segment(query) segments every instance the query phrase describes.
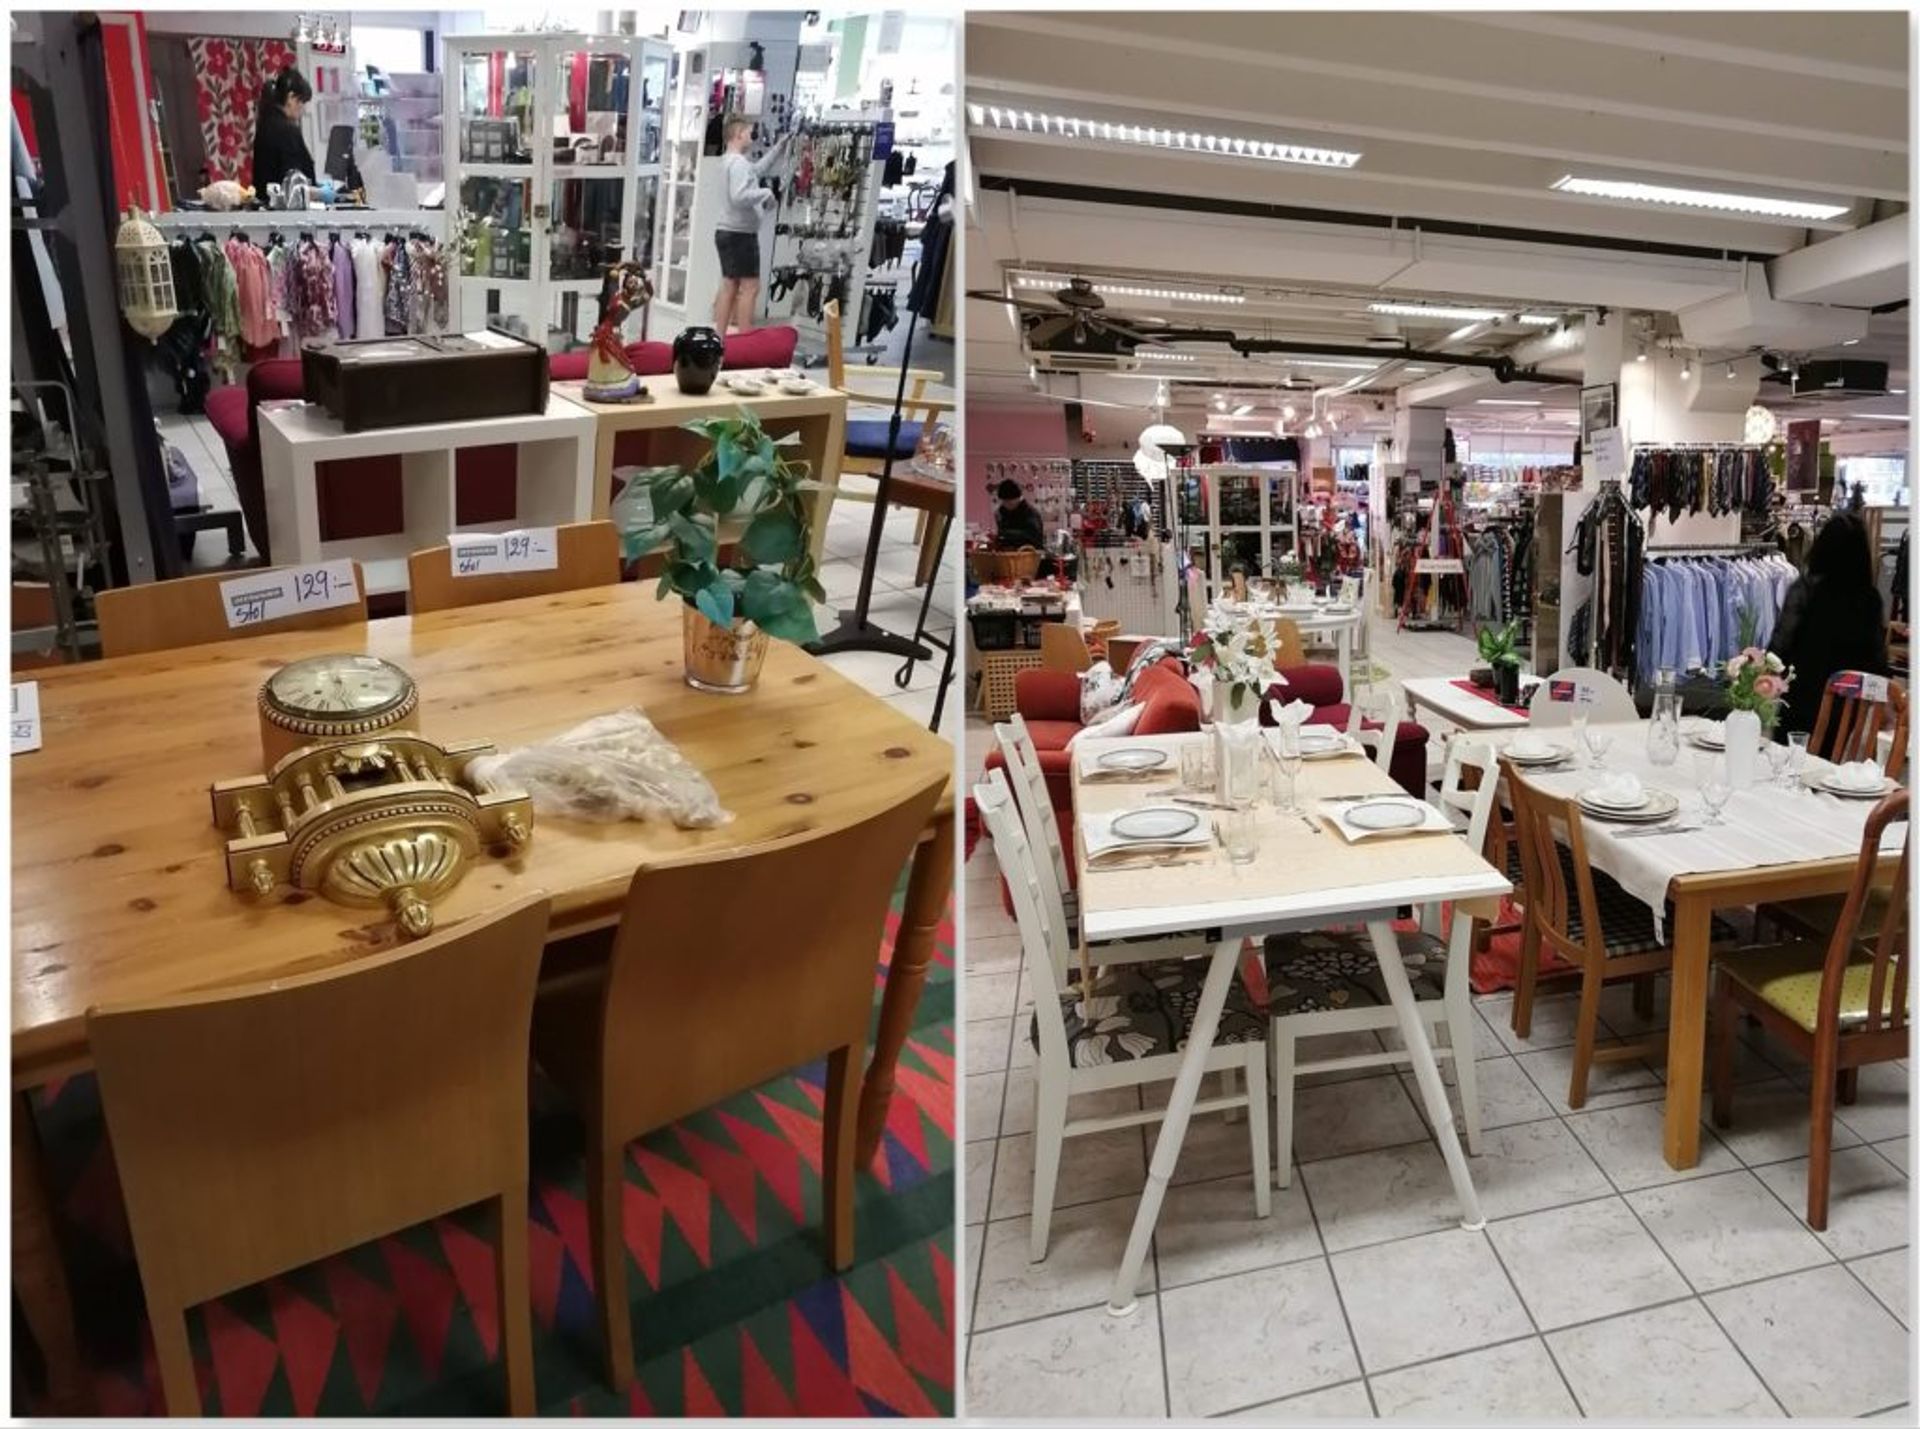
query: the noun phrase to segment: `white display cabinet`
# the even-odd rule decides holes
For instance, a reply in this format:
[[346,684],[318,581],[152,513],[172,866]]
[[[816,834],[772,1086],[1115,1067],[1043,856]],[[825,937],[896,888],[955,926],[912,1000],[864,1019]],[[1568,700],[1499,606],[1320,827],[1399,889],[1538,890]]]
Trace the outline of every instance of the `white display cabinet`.
[[1205,574],[1209,596],[1216,596],[1230,588],[1229,572],[1234,564],[1246,564],[1250,575],[1271,574],[1277,561],[1297,555],[1299,475],[1295,468],[1268,465],[1210,464],[1193,469],[1200,482],[1198,511],[1190,498],[1181,513],[1196,563]]
[[[603,269],[614,260],[653,261],[654,254],[637,239],[648,232],[660,177],[658,156],[670,52],[665,41],[644,38],[543,34],[449,38],[445,44],[444,166],[451,233],[464,233],[452,293],[456,331],[496,325],[560,351],[585,343],[595,324]],[[629,338],[640,334],[637,315]]]

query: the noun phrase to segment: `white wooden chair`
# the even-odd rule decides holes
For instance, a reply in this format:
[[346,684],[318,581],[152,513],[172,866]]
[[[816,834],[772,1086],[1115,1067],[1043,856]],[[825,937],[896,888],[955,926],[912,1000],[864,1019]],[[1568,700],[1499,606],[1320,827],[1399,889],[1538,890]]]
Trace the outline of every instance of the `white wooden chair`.
[[[1298,1039],[1358,1031],[1398,1030],[1395,1011],[1376,988],[1378,962],[1365,929],[1278,935],[1267,939],[1266,954],[1269,1006],[1290,994],[1289,967],[1296,976],[1312,967],[1314,988],[1301,988],[1302,1000],[1317,1003],[1335,988],[1347,995],[1343,1006],[1315,1006],[1274,1016],[1269,1031],[1275,1104],[1275,1149],[1280,1187],[1290,1185],[1294,1082],[1302,1074],[1407,1063],[1405,1048],[1302,1062],[1297,1058]],[[1443,941],[1439,905],[1421,907],[1422,929],[1397,935],[1423,1025],[1433,1031],[1435,1057],[1451,1064],[1459,1089],[1469,1154],[1479,1154],[1480,1126],[1469,971],[1473,921],[1456,912],[1450,934]],[[1496,754],[1487,744],[1457,738],[1449,746],[1438,803],[1475,850],[1482,848],[1500,777]],[[1480,771],[1478,788],[1463,789],[1462,772],[1470,767]],[[1445,960],[1437,978],[1434,963]]]
[[[1349,715],[1346,732],[1364,747],[1381,770],[1390,771],[1399,721],[1398,712],[1390,697],[1377,699],[1371,696],[1364,703],[1350,693]],[[1362,723],[1366,718],[1375,720],[1380,728],[1367,730]]]
[[[1068,1106],[1073,1095],[1175,1080],[1206,971],[1205,958],[1102,970],[1084,1015],[1078,997],[1062,993],[1068,951],[1057,936],[1057,923],[1046,914],[1038,859],[1028,843],[1002,771],[994,770],[974,789],[975,799],[1012,892],[1022,942],[1028,989],[1034,1004],[1033,1034],[1038,1052],[1030,1258],[1045,1259],[1062,1150],[1068,1138],[1160,1122],[1163,1108],[1101,1116],[1071,1117]],[[1265,1017],[1236,977],[1230,988],[1206,1071],[1243,1074],[1245,1092],[1199,1100],[1195,1113],[1247,1110],[1257,1216],[1270,1214],[1271,1180],[1266,1116]]]
[[[1570,726],[1576,713],[1584,712],[1595,722],[1637,721],[1639,715],[1632,696],[1623,684],[1603,671],[1589,667],[1566,667],[1541,680],[1534,690],[1529,705],[1529,725],[1535,728],[1560,728]],[[1553,699],[1555,685],[1573,687],[1571,699]]]
[[[1053,931],[1070,954],[1079,952],[1081,941],[1077,899],[1070,876],[1066,852],[1036,748],[1023,718],[1017,712],[1007,721],[994,726],[995,737],[1002,752],[1028,847],[1035,852],[1036,872],[1040,880],[1042,912],[1051,918],[1057,909],[1060,920]],[[1170,958],[1204,951],[1205,940],[1195,935],[1177,934],[1164,937],[1090,944],[1085,950],[1088,961],[1094,967]],[[1073,961],[1071,955],[1062,976],[1062,991],[1068,986],[1067,974]]]

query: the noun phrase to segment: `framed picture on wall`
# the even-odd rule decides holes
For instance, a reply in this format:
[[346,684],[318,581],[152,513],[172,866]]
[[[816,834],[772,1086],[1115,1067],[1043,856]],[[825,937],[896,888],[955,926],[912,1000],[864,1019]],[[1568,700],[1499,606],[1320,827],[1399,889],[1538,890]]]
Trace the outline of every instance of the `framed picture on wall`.
[[1583,448],[1591,443],[1592,435],[1596,431],[1617,426],[1617,405],[1618,383],[1607,383],[1581,388],[1581,432]]

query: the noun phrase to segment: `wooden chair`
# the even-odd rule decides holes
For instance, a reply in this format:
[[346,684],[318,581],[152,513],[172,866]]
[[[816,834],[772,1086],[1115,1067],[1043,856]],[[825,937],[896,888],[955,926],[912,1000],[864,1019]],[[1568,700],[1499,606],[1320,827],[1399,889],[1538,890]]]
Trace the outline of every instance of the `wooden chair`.
[[[1611,878],[1590,868],[1580,810],[1574,799],[1558,797],[1528,784],[1522,772],[1504,758],[1500,764],[1511,798],[1524,882],[1523,937],[1514,1013],[1515,1030],[1529,1025],[1540,957],[1548,949],[1580,971],[1580,993],[1568,1103],[1573,1110],[1584,1105],[1592,1065],[1658,1054],[1664,1044],[1663,1034],[1632,1045],[1595,1049],[1600,994],[1605,983],[1648,976],[1671,968],[1672,946],[1657,930],[1651,908]],[[1733,945],[1734,931],[1717,917],[1712,927],[1715,950]]]
[[415,614],[617,584],[621,577],[620,538],[610,520],[562,525],[556,529],[557,563],[554,569],[456,577],[452,569],[450,547],[443,545],[416,551],[409,556],[409,610]]
[[353,565],[356,595],[353,603],[314,609],[236,628],[229,625],[221,587],[227,581],[275,576],[275,569],[214,573],[100,591],[94,601],[103,656],[112,657],[141,654],[254,636],[367,623],[365,579],[357,561]]
[[1290,618],[1282,616],[1274,619],[1272,625],[1276,650],[1273,662],[1278,669],[1307,664],[1306,647],[1302,633],[1297,623]]
[[893,889],[945,786],[942,774],[898,802],[846,827],[818,830],[797,813],[792,834],[756,849],[637,870],[607,958],[588,960],[545,986],[534,1016],[534,1057],[583,1109],[587,1125],[587,1184],[594,1273],[612,1385],[624,1390],[635,1370],[623,1225],[625,1147],[636,1138],[802,1064],[826,1057],[823,1169],[827,1260],[843,1271],[854,1257],[853,1190],[856,1121],[874,994],[874,971]]
[[1749,1013],[1775,1038],[1807,1060],[1812,1068],[1807,1223],[1815,1232],[1827,1228],[1834,1105],[1837,1083],[1863,1065],[1905,1058],[1910,1054],[1908,940],[1909,839],[1903,830],[1897,874],[1886,894],[1885,911],[1876,936],[1863,937],[1862,915],[1875,888],[1882,834],[1892,823],[1909,824],[1909,791],[1896,790],[1873,809],[1866,823],[1854,879],[1840,917],[1827,940],[1798,939],[1767,948],[1749,949],[1719,964],[1713,1004],[1712,1113],[1715,1126],[1732,1125],[1732,1032],[1737,1010]]
[[[1035,854],[1028,844],[1002,771],[993,769],[973,793],[1011,890],[1023,949],[1038,1048],[1033,1182],[1029,1253],[1034,1262],[1045,1258],[1062,1151],[1071,1137],[1160,1122],[1164,1108],[1072,1119],[1068,1109],[1072,1096],[1175,1079],[1207,966],[1203,958],[1104,970],[1092,989],[1099,1015],[1082,1017],[1078,997],[1062,994],[1068,953],[1047,913]],[[1265,1110],[1265,1016],[1234,978],[1205,1071],[1244,1077],[1244,1092],[1197,1101],[1194,1113],[1247,1111],[1257,1216],[1270,1214],[1272,1181]]]
[[[861,387],[850,381],[844,355],[842,317],[837,299],[823,305],[829,384],[849,397],[850,405],[881,408],[890,415],[902,369],[895,367],[862,365],[853,371],[866,383]],[[912,457],[923,425],[954,409],[954,402],[926,396],[926,386],[943,382],[946,375],[934,369],[906,369],[906,390],[902,408],[901,446],[895,453],[897,462]],[[879,422],[849,420],[840,474],[878,475],[886,464],[886,416]],[[873,493],[840,491],[840,496],[870,501]]]
[[1049,621],[1041,624],[1040,631],[1041,638],[1040,653],[1042,668],[1070,673],[1083,672],[1092,666],[1092,658],[1086,638],[1078,626],[1062,621]]
[[[1275,1118],[1274,1148],[1280,1187],[1290,1185],[1294,1086],[1297,1077],[1319,1071],[1408,1063],[1405,1048],[1302,1062],[1296,1057],[1298,1039],[1347,1032],[1398,1029],[1397,1015],[1380,982],[1377,957],[1365,928],[1270,935],[1265,946]],[[1434,1056],[1450,1061],[1457,1082],[1469,1153],[1479,1153],[1480,1128],[1470,976],[1474,921],[1457,913],[1444,939],[1440,906],[1431,904],[1421,909],[1421,929],[1397,934],[1422,1023],[1436,1034]],[[1451,817],[1465,813],[1464,838],[1476,850],[1483,846],[1498,787],[1498,763],[1490,746],[1459,738],[1451,743],[1438,806]],[[1462,782],[1467,769],[1478,772],[1479,783],[1469,791]]]
[[167,1409],[175,1416],[201,1412],[186,1316],[190,1306],[482,1200],[494,1203],[504,1369],[512,1413],[535,1413],[528,1266],[527,1052],[530,1020],[548,920],[548,900],[541,895],[404,947],[291,978],[90,1011],[88,1032],[152,1327]]
[[1809,752],[1836,763],[1864,760],[1878,761],[1878,738],[1884,729],[1892,736],[1884,768],[1887,776],[1898,781],[1905,766],[1909,733],[1907,692],[1898,681],[1857,671],[1841,671],[1829,678],[1809,740]]
[[[1529,724],[1537,729],[1569,727],[1576,713],[1585,712],[1595,723],[1636,721],[1639,717],[1633,698],[1624,685],[1603,671],[1589,667],[1567,667],[1556,671],[1538,684],[1529,703]],[[1564,690],[1567,685],[1573,686],[1573,699],[1553,699],[1556,684]]]

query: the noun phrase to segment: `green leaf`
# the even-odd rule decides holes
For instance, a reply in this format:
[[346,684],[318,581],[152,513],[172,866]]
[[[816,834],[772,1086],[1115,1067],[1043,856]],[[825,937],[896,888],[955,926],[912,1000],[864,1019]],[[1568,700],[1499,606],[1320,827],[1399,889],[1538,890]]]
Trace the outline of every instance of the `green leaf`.
[[801,549],[801,528],[791,514],[782,508],[775,508],[757,515],[743,533],[740,544],[746,555],[758,566],[780,566],[793,558]]
[[761,626],[769,635],[797,644],[804,644],[819,638],[819,630],[812,607],[804,603],[797,608],[782,612],[769,621],[761,622]]
[[723,628],[730,627],[733,618],[734,600],[732,592],[723,580],[717,580],[712,584],[699,590],[695,596],[695,604],[702,614],[712,623]]
[[716,550],[714,533],[707,523],[711,518],[676,513],[670,520],[669,524],[677,545],[677,554],[682,561],[706,564],[713,560]]
[[823,603],[828,599],[823,585],[811,574],[798,582],[814,602]]
[[651,485],[654,520],[663,522],[673,515],[688,509],[696,498],[695,478],[678,468],[663,468]]

